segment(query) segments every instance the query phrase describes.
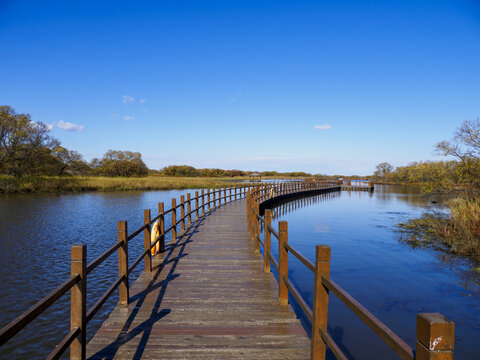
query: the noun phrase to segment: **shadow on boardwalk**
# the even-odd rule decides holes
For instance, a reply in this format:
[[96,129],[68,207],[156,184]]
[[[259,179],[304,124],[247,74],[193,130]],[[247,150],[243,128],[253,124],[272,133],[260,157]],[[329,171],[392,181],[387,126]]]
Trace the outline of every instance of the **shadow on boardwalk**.
[[310,342],[303,328],[290,307],[282,307],[277,302],[278,288],[273,276],[263,274],[262,259],[254,254],[254,247],[246,230],[245,202],[241,200],[221,207],[194,224],[172,244],[167,245],[165,253],[155,260],[152,273],[143,273],[130,288],[130,306],[117,306],[87,346],[87,354],[90,359],[171,359],[189,358],[196,359],[308,359]]

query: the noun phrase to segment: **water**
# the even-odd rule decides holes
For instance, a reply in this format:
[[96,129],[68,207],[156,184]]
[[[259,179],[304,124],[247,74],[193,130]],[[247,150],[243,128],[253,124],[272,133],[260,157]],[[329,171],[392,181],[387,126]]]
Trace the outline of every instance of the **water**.
[[[375,193],[361,192],[340,192],[289,203],[275,212],[280,219],[289,221],[289,242],[313,262],[316,244],[329,244],[332,248],[332,278],[413,347],[417,312],[441,312],[456,323],[455,359],[477,359],[480,353],[480,284],[480,275],[468,271],[468,264],[432,250],[413,249],[399,243],[394,224],[419,215],[434,206],[415,189],[377,185]],[[187,191],[153,191],[143,192],[88,193],[55,195],[50,194],[4,195],[0,196],[0,291],[2,310],[0,314],[0,328],[48,293],[70,275],[70,247],[77,243],[86,243],[89,262],[116,242],[116,222],[127,219],[130,233],[143,223],[143,209],[151,209],[154,217],[157,213],[157,202],[164,201],[166,209],[170,208],[171,198],[186,195]],[[2,347],[0,351],[0,359],[28,359],[45,358],[69,330],[69,293]],[[387,347],[341,303],[331,295],[329,311],[329,332],[351,359],[397,359]],[[116,253],[88,276],[88,308],[95,302],[118,276]],[[310,305],[312,301],[313,276],[301,263],[290,257],[290,277]],[[88,324],[88,335],[92,336],[119,299],[116,293]],[[143,250],[143,235],[129,242],[129,257],[132,262]],[[132,275],[134,279],[144,267],[141,263]],[[166,228],[170,227],[170,219],[166,218]],[[278,249],[273,245],[275,256]],[[283,212],[289,206],[292,210]],[[445,210],[435,205],[439,211]]]
[[[416,188],[376,185],[374,193],[353,191],[349,192],[343,191],[289,202],[274,209],[275,220],[272,225],[277,228],[279,220],[288,221],[289,233],[289,243],[314,263],[315,244],[327,244],[332,248],[331,269],[331,278],[415,349],[416,314],[420,312],[439,312],[455,322],[455,359],[480,359],[480,274],[471,272],[467,262],[438,251],[412,248],[399,242],[399,233],[395,231],[395,224],[419,216],[424,212],[434,210],[442,212],[447,210],[440,205],[431,203],[431,198],[424,196]],[[328,331],[349,359],[398,359],[397,355],[387,346],[342,303],[331,293],[329,308]],[[307,302],[311,306],[313,299],[313,273],[291,255],[289,259],[289,276]],[[278,259],[278,242],[272,237],[272,251]],[[295,309],[299,315],[302,310],[294,303]],[[308,320],[303,317],[304,324],[309,327]]]
[[[162,191],[64,194],[60,195],[44,194],[31,194],[1,195],[0,200],[0,277],[0,294],[2,310],[0,314],[0,327],[4,326],[43,297],[70,276],[70,250],[72,245],[79,243],[87,244],[87,258],[90,262],[117,241],[117,220],[128,220],[129,234],[143,224],[143,209],[152,209],[152,217],[157,215],[158,201],[165,201],[165,209],[170,209],[173,196],[177,198],[190,192],[194,198],[195,190],[188,191]],[[0,359],[30,359],[45,358],[69,331],[70,296],[68,292],[52,306],[2,347],[0,351]],[[106,290],[118,276],[118,262],[116,253],[88,275],[87,290],[88,309]],[[118,301],[118,292],[117,291],[88,324],[87,329],[90,339]],[[143,233],[129,242],[129,257],[130,265],[143,251]],[[131,276],[131,283],[143,269],[142,262],[137,267]],[[170,227],[171,223],[168,217],[164,228]]]

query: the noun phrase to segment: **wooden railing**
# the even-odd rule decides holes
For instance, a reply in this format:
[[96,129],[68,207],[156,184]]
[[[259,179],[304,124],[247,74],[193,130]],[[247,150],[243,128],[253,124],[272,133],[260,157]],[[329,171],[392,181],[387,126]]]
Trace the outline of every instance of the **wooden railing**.
[[[266,201],[287,195],[292,196],[306,194],[310,191],[329,191],[340,186],[338,181],[324,181],[306,180],[301,182],[291,183],[277,183],[260,186],[250,190],[247,196],[247,215],[248,227],[252,240],[255,244],[255,252],[260,255],[260,246],[263,246],[264,266],[264,273],[271,273],[271,265],[277,270],[279,285],[279,304],[288,305],[289,292],[292,295],[311,323],[311,359],[325,359],[326,347],[330,349],[337,359],[347,359],[327,331],[329,292],[333,293],[342,302],[368,326],[373,330],[375,334],[389,346],[403,359],[415,359],[419,360],[430,359],[446,360],[453,359],[454,337],[454,323],[438,313],[417,313],[416,352],[398,336],[349,294],[330,278],[330,267],[331,251],[328,245],[316,245],[315,263],[311,262],[291,245],[288,240],[288,224],[285,220],[278,223],[278,232],[271,226],[272,216],[271,210],[264,210],[264,216],[260,216],[260,207],[265,205]],[[314,290],[313,305],[311,309],[288,277],[288,253],[293,255],[310,270],[314,273]],[[271,238],[272,234],[278,241],[278,263],[271,253]],[[260,236],[261,222],[264,230],[263,242]]]
[[[171,242],[175,241],[177,237],[177,228],[180,224],[180,231],[184,231],[219,206],[245,197],[252,185],[244,186],[226,187],[218,189],[196,191],[193,200],[189,193],[186,198],[181,195],[180,204],[176,205],[176,198],[172,199],[172,207],[168,210],[164,210],[164,202],[158,203],[158,215],[152,219],[150,209],[144,210],[144,224],[129,235],[127,221],[118,221],[117,226],[117,242],[87,265],[87,245],[74,245],[71,249],[71,276],[41,300],[0,330],[0,347],[24,328],[70,290],[71,294],[71,305],[70,331],[49,355],[47,359],[59,359],[66,350],[70,347],[70,359],[78,359],[82,360],[86,358],[86,326],[103,305],[118,288],[120,304],[129,305],[129,276],[143,259],[145,272],[152,272],[152,259],[151,250],[160,242],[160,252],[165,252],[165,236],[171,231]],[[117,251],[118,255],[118,277],[90,309],[86,310],[87,298],[87,275]],[[129,242],[143,232],[144,236],[144,250],[129,267],[128,261],[128,246]],[[151,232],[152,222],[159,221],[160,234],[154,243],[151,243]],[[165,217],[171,213],[172,226],[165,230]],[[180,209],[180,216],[177,221],[177,210]]]

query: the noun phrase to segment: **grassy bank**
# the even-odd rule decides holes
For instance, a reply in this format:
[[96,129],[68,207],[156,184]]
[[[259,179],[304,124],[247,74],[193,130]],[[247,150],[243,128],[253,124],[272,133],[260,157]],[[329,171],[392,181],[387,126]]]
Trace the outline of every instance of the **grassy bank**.
[[420,219],[413,219],[405,223],[398,224],[404,234],[403,241],[415,247],[433,247],[438,249],[470,258],[476,262],[480,263],[480,198],[456,198],[446,202],[450,209],[451,216],[445,216],[438,214],[424,214]]
[[0,176],[0,193],[17,193],[40,192],[69,192],[92,191],[114,191],[137,190],[163,190],[197,188],[208,188],[229,186],[235,184],[240,185],[238,181],[249,179],[244,177],[232,178],[179,177],[173,177],[151,176],[136,178],[128,177],[104,177],[82,176],[60,177],[28,177],[19,179],[9,176]]

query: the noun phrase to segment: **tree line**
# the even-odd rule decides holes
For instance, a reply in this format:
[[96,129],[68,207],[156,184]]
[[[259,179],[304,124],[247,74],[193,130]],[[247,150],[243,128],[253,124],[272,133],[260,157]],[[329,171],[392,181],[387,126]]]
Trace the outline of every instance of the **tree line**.
[[420,183],[424,185],[425,190],[432,191],[439,191],[462,187],[463,189],[480,190],[480,119],[470,121],[465,121],[456,131],[450,141],[441,141],[434,147],[437,154],[452,158],[451,160],[416,162],[413,162],[405,166],[400,166],[395,168],[390,164],[386,162],[377,165],[374,176],[379,179],[391,182],[406,183]]
[[0,106],[0,174],[10,175],[15,177],[47,175],[52,176],[59,176],[67,174],[97,175],[106,176],[144,176],[148,174],[148,169],[143,161],[139,152],[108,150],[100,160],[96,158],[87,163],[77,151],[67,149],[61,145],[60,141],[50,135],[48,126],[41,122],[32,122],[30,114],[19,114],[11,106]]
[[[51,136],[49,128],[45,123],[32,121],[30,114],[17,113],[13,107],[0,105],[0,174],[10,175],[16,178],[27,176],[57,176],[68,175],[117,176],[128,177],[155,174],[165,176],[190,177],[229,177],[248,176],[254,172],[238,170],[226,170],[215,168],[197,169],[191,166],[183,165],[171,165],[157,171],[148,169],[139,152],[113,150],[109,150],[100,158],[95,158],[87,162],[80,153],[62,146],[59,140]],[[281,173],[273,171],[265,171],[258,174],[262,176],[276,176],[305,177],[313,175],[303,172],[293,172]]]

